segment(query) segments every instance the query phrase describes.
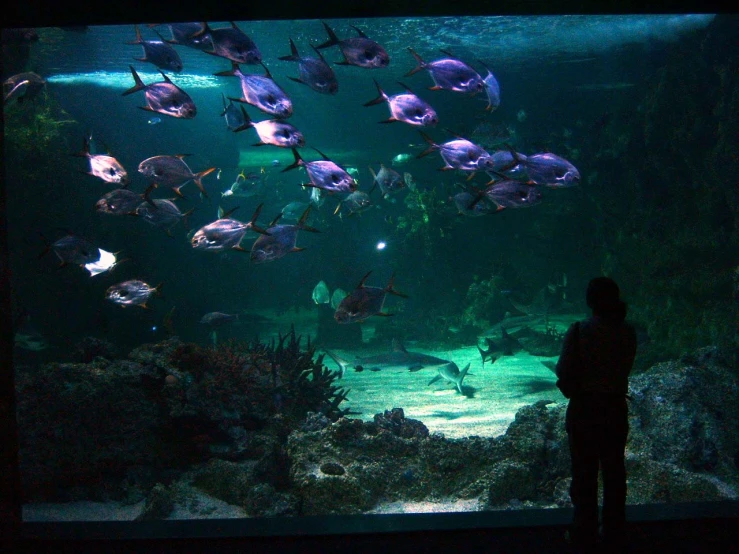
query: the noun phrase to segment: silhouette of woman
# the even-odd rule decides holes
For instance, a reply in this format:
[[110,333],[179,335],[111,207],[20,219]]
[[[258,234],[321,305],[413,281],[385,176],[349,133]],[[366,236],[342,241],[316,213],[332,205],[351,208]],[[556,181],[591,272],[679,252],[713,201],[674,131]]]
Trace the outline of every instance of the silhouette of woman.
[[574,509],[570,538],[574,544],[587,550],[595,546],[598,535],[598,474],[600,462],[603,480],[603,542],[615,547],[624,546],[626,487],[626,474],[624,456],[628,432],[628,410],[626,402],[629,378],[636,352],[636,335],[634,327],[625,321],[627,306],[621,299],[618,285],[611,278],[599,277],[591,280],[586,291],[587,304],[592,311],[592,317],[573,324],[566,333],[556,372],[558,378],[557,385],[569,402],[566,415],[566,422],[572,465],[572,479],[570,494]]

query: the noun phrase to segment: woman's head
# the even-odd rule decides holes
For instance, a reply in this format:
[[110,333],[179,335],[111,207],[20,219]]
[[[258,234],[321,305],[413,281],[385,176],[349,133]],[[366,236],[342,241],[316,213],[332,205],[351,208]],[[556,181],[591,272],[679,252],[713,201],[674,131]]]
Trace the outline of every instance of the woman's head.
[[626,304],[620,300],[620,293],[618,285],[611,279],[607,277],[598,277],[591,280],[588,285],[586,295],[587,306],[592,310],[594,315],[603,317],[610,320],[621,321],[625,319],[627,311]]

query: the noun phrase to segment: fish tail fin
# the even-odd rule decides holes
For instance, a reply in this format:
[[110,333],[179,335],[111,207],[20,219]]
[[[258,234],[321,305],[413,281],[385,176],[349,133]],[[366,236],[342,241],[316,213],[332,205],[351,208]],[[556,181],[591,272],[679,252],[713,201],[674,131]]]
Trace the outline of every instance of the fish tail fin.
[[349,362],[341,358],[335,353],[329,350],[324,350],[334,361],[334,362],[338,364],[340,369],[339,374],[340,378],[344,378],[343,377],[346,371],[350,364]]
[[146,88],[146,86],[140,78],[134,68],[130,65],[129,67],[131,71],[133,77],[135,81],[135,85],[131,88],[123,92],[121,96],[125,96],[137,92]]
[[239,105],[244,119],[244,124],[233,130],[234,133],[239,132],[245,130],[254,126],[253,122],[246,111],[243,105]]
[[329,37],[329,39],[320,45],[316,46],[317,49],[321,49],[330,47],[339,44],[339,40],[337,36],[333,30],[326,23],[322,21],[322,23]]
[[285,172],[294,169],[298,167],[302,164],[304,163],[301,157],[296,148],[293,147],[292,150],[294,157],[295,162],[291,164],[283,169],[281,172]]
[[157,205],[154,203],[150,196],[152,191],[157,188],[157,184],[153,183],[144,191],[143,195],[143,199],[148,203],[155,209],[158,209]]
[[481,357],[482,365],[484,368],[484,364],[489,354],[479,347],[479,344],[477,347]]
[[438,149],[440,147],[425,133],[419,130],[419,132],[426,143],[430,144],[428,148],[416,156],[416,158],[422,158]]
[[311,232],[320,233],[320,230],[306,224],[306,222],[312,208],[312,205],[309,205],[303,213],[300,218],[297,224],[297,227],[302,230]]
[[378,97],[365,103],[364,106],[367,107],[379,104],[387,100],[388,98],[386,93],[382,89],[377,81],[378,80],[373,79],[374,82],[378,91]]
[[299,61],[300,57],[297,49],[292,38],[289,38],[291,53],[290,55],[284,56],[278,58],[279,60],[288,61]]
[[408,295],[402,293],[396,290],[393,286],[394,279],[395,277],[395,273],[393,273],[389,281],[387,286],[385,288],[386,293],[390,293],[403,298],[408,298]]
[[263,202],[257,206],[250,220],[249,225],[251,229],[261,234],[268,235],[271,234],[266,230],[257,225],[256,222],[259,216],[263,206]]
[[239,65],[235,61],[231,61],[232,65],[230,70],[227,70],[219,72],[212,74],[215,76],[237,76],[240,71]]
[[462,395],[463,393],[462,386],[464,378],[465,378],[469,370],[471,364],[469,361],[468,363],[465,367],[461,372],[455,384],[456,384],[457,388]]
[[204,177],[216,170],[216,167],[212,167],[205,170],[195,174],[193,180],[203,195],[207,198],[208,196],[201,181],[203,177]]
[[410,47],[408,47],[409,52],[413,55],[417,63],[417,66],[410,70],[405,76],[410,76],[425,68],[426,64],[420,56]]
[[128,44],[133,45],[142,44],[143,42],[140,30],[137,24],[134,24],[134,26],[136,37],[135,39],[127,42],[125,43]]
[[83,145],[82,149],[78,152],[72,154],[72,156],[79,157],[84,157],[89,158],[91,154],[90,149],[90,142],[92,138],[91,134],[88,134],[88,136],[83,137]]

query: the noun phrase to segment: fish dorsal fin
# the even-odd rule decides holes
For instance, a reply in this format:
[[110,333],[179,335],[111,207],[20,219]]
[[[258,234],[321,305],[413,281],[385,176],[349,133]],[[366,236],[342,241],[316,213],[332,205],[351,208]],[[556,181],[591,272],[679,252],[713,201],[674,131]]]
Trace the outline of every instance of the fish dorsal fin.
[[165,73],[160,70],[160,73],[164,79],[166,83],[168,83],[172,84],[172,82]]
[[398,80],[398,84],[403,88],[409,93],[415,95],[415,94],[408,86],[403,83],[399,81]]
[[218,215],[219,219],[225,219],[238,209],[239,209],[239,205],[227,211],[224,211],[222,207],[219,206],[218,211]]
[[311,46],[315,52],[324,63],[326,63],[325,60],[325,59],[320,51],[315,45],[311,44]]
[[265,77],[270,78],[268,79],[273,79],[271,74],[269,70],[266,65],[262,62],[260,62],[260,64],[263,68],[265,71]]
[[192,155],[190,154],[178,154],[173,157],[175,157],[181,160],[185,160],[183,159],[187,157]]
[[459,59],[448,49],[439,49],[441,50],[439,51],[453,59]]
[[322,152],[316,148],[314,147],[312,147],[315,151],[319,153],[325,161],[330,161],[330,159]]
[[364,38],[368,38],[366,34],[358,28],[352,25],[350,25],[358,34],[358,36]]
[[400,340],[396,339],[393,339],[392,344],[392,350],[395,352],[400,352],[407,353],[406,349]]
[[357,288],[363,288],[366,280],[372,272],[372,270],[370,270],[361,280],[357,286]]
[[270,228],[276,225],[277,223],[283,215],[281,212],[279,215],[278,215],[269,223],[268,228]]
[[446,131],[456,138],[462,140],[468,140],[467,138],[456,133],[450,129],[448,128],[443,129]]

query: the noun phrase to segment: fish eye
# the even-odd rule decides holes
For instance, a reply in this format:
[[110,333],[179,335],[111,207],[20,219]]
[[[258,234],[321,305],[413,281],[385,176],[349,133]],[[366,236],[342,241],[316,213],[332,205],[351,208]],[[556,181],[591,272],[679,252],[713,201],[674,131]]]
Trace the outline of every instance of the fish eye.
[[128,295],[128,291],[124,290],[120,290],[122,291],[118,291],[118,296],[121,297],[126,297]]
[[370,60],[374,58],[375,57],[373,52],[369,50],[365,50],[364,53],[365,59]]
[[275,99],[273,95],[271,94],[269,94],[266,99],[268,103],[274,104],[275,103]]
[[175,100],[173,100],[171,104],[172,106],[173,107],[178,108],[182,105],[181,104],[179,101]]

